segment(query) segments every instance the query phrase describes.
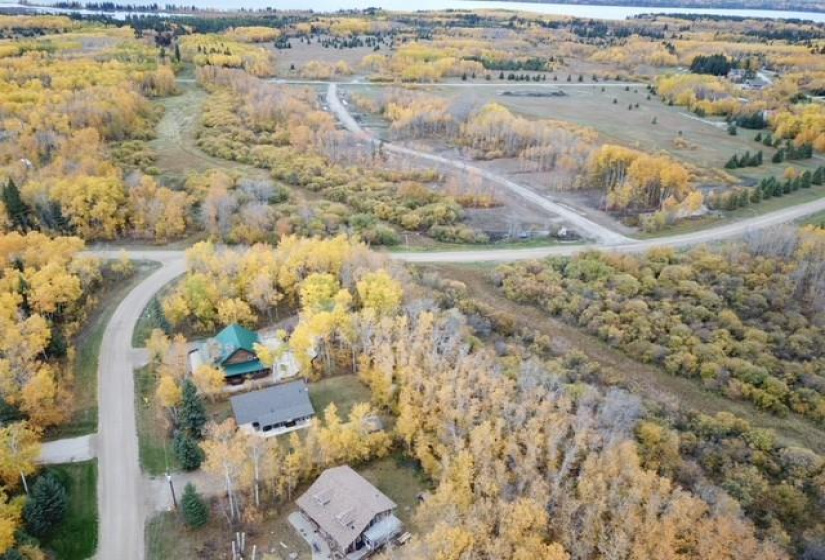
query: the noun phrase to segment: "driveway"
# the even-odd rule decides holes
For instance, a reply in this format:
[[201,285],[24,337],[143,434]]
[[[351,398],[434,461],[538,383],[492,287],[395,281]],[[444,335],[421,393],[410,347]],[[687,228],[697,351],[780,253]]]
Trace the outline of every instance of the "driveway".
[[68,438],[54,441],[46,442],[42,444],[40,456],[38,462],[44,464],[55,464],[81,462],[90,460],[95,457],[96,439],[96,435],[92,434],[73,438]]
[[312,556],[313,560],[331,560],[332,556],[328,545],[320,536],[306,517],[301,513],[296,511],[288,516],[288,521],[298,533],[308,544],[312,552]]

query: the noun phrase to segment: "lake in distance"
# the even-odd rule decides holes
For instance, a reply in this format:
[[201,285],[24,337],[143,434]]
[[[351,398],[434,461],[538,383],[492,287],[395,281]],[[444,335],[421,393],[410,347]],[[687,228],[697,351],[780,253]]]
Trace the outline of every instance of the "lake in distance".
[[[783,19],[802,19],[825,23],[825,13],[735,9],[707,9],[577,5],[543,3],[470,0],[387,0],[240,0],[236,1],[218,0],[113,0],[115,4],[148,5],[155,3],[192,6],[203,9],[220,10],[260,10],[269,8],[277,10],[312,10],[318,12],[333,12],[341,10],[380,8],[390,11],[407,11],[500,9],[569,16],[592,19],[623,20],[636,15],[653,13],[660,14],[677,13]],[[15,0],[0,0],[0,8],[21,7]],[[124,17],[123,11],[111,14],[119,18]],[[38,9],[53,12],[61,11],[54,9]]]

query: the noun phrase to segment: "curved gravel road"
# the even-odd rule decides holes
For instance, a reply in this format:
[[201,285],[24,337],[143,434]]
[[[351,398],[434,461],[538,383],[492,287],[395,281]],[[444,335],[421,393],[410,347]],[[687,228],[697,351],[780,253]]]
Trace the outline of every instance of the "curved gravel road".
[[338,96],[336,83],[329,83],[326,98],[330,110],[337,116],[343,126],[352,133],[386,151],[453,167],[462,171],[474,173],[502,186],[518,196],[554,215],[559,216],[575,228],[582,235],[595,240],[604,245],[616,245],[632,241],[631,239],[592,221],[576,211],[557,203],[553,202],[522,185],[496,174],[476,166],[452,159],[419,151],[379,140],[362,128],[341,102]]
[[134,375],[135,355],[132,351],[132,334],[140,315],[160,288],[185,271],[185,260],[181,254],[156,252],[146,254],[146,259],[159,261],[162,266],[132,290],[118,306],[105,330],[100,350],[98,371],[99,403],[99,415],[97,439],[99,536],[97,558],[104,560],[142,560],[145,555],[144,528],[149,497],[145,491],[139,463],[135,408]]

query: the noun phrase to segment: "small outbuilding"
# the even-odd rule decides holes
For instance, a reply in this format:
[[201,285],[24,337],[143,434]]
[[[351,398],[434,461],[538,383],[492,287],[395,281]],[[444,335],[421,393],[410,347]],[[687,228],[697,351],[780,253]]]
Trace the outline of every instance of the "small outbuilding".
[[303,428],[308,427],[315,413],[309,397],[308,387],[302,379],[231,397],[230,401],[238,427],[246,432],[267,437],[279,435]]
[[329,545],[334,559],[358,560],[368,557],[402,532],[402,523],[393,513],[397,505],[368,481],[347,465],[325,470],[306,492],[296,500],[301,512],[312,524]]

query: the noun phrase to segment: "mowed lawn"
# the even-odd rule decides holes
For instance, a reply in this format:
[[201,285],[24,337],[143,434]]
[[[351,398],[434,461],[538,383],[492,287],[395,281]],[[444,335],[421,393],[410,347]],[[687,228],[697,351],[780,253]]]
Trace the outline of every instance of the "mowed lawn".
[[323,412],[333,401],[338,409],[338,414],[342,420],[347,419],[350,411],[354,405],[363,402],[370,403],[370,390],[353,374],[347,374],[323,379],[309,384],[309,391],[310,399],[318,417],[323,419]]
[[144,471],[153,476],[161,475],[168,471],[176,471],[179,467],[172,450],[168,431],[164,425],[160,408],[156,402],[155,393],[157,385],[157,375],[151,371],[148,366],[135,371],[135,392],[140,464]]
[[98,520],[96,494],[97,470],[97,460],[84,462],[51,466],[48,470],[56,475],[67,489],[69,496],[69,507],[66,519],[49,538],[43,541],[44,548],[51,550],[58,560],[84,560],[93,557],[97,544]]

